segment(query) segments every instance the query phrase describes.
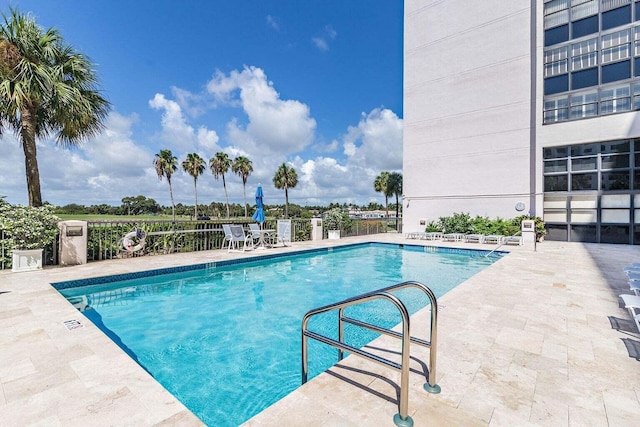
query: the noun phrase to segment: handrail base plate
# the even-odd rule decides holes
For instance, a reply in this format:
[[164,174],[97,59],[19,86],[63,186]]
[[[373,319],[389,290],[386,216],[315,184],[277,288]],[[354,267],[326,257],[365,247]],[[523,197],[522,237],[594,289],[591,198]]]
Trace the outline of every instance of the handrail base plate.
[[401,418],[400,414],[395,414],[393,419],[395,424],[399,427],[413,427],[414,423],[412,417],[408,416],[404,419]]

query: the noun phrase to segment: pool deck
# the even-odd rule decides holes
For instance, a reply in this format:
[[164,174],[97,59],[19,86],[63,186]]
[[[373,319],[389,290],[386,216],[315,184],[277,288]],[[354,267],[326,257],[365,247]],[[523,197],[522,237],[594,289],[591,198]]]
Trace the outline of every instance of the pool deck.
[[[417,426],[436,425],[494,426],[637,426],[640,419],[640,336],[617,295],[629,292],[622,267],[640,260],[640,247],[543,241],[534,253],[533,245],[504,248],[511,253],[440,298],[436,381],[442,388],[441,394],[429,394],[422,389],[425,379],[420,361],[428,363],[428,350],[414,346],[409,395],[409,414]],[[334,245],[371,241],[491,249],[495,246],[406,239],[400,234],[386,234],[335,241],[295,242],[292,247],[242,253],[216,251],[123,259],[24,273],[0,272],[0,426],[198,426],[203,424],[49,285],[55,282]],[[398,412],[397,395],[400,374],[362,359],[349,357],[245,423],[244,426],[393,426],[393,416]],[[429,312],[426,308],[412,317],[413,334],[426,339],[422,332],[429,327]],[[383,338],[370,346],[399,350],[398,342]],[[79,321],[81,327],[67,328],[65,321]]]

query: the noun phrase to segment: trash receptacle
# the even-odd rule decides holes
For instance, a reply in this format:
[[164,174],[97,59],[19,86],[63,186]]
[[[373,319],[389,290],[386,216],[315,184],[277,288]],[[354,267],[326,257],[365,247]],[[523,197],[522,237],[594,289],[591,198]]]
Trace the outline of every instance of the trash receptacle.
[[522,234],[523,244],[531,243],[535,243],[536,239],[536,228],[534,220],[523,220],[521,224],[521,230]]
[[72,220],[58,222],[58,226],[60,231],[59,262],[60,266],[66,266],[84,264],[87,262],[87,245],[88,239],[87,232],[88,230],[86,221]]

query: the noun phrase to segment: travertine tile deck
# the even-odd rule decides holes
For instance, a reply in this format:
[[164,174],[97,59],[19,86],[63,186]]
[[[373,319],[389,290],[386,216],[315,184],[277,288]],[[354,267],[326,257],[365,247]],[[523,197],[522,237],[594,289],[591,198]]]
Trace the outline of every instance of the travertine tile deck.
[[[640,426],[640,361],[640,337],[616,295],[628,292],[622,267],[640,259],[640,247],[544,241],[534,252],[532,247],[511,247],[512,253],[440,298],[437,380],[443,392],[434,396],[421,389],[425,379],[416,360],[412,364],[409,410],[416,425],[565,426]],[[200,253],[126,259],[25,273],[0,272],[0,425],[16,426],[33,425],[91,426],[134,425],[196,426],[202,423],[59,295],[49,284],[53,282],[254,255],[256,253],[228,254],[225,250]],[[393,426],[392,417],[397,412],[396,393],[400,374],[351,356],[244,424],[250,426]],[[397,233],[337,241],[301,242],[280,251],[372,240],[429,244],[433,242],[407,240]],[[428,328],[429,310],[423,310],[411,319],[414,335],[422,323]],[[371,346],[398,349],[398,343],[385,337]],[[428,350],[417,347],[411,349],[418,360],[428,361]],[[83,327],[69,331],[62,322],[73,319],[81,320]],[[471,248],[488,247],[468,243]]]

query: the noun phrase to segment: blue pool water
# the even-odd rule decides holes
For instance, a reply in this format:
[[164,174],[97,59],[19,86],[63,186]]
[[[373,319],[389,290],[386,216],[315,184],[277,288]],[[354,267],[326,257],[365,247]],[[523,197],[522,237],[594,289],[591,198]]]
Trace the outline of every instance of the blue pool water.
[[[111,277],[53,284],[62,294],[203,421],[212,426],[237,426],[300,386],[300,328],[303,315],[311,309],[407,280],[416,280],[429,286],[438,297],[495,261],[498,257],[484,257],[485,251],[425,252],[424,247],[381,244],[366,244],[246,262],[220,263],[195,266],[180,272],[160,271],[137,273],[137,278],[115,281],[119,277]],[[347,312],[353,317],[373,320],[378,324],[390,327],[401,321],[396,309],[389,302],[377,301]],[[337,362],[335,350],[310,339],[310,378]],[[429,303],[425,295],[414,288],[397,292],[412,314]],[[311,329],[334,336],[337,322],[335,315],[327,314],[311,321]],[[347,330],[350,345],[362,346],[375,337],[373,333]]]

